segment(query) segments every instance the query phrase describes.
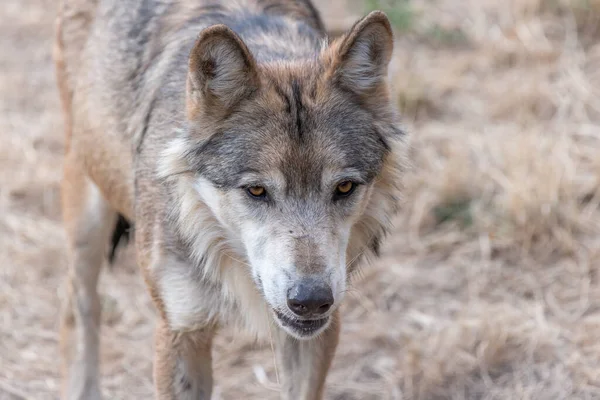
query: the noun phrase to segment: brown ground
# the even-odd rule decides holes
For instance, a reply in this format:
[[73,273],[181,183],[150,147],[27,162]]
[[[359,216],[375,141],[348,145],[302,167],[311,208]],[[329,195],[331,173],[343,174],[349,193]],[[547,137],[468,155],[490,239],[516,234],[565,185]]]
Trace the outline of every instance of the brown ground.
[[[413,171],[407,176],[406,203],[382,260],[364,272],[346,306],[341,344],[329,379],[327,399],[600,399],[600,59],[599,0],[413,0],[411,15],[396,6],[393,19],[399,28],[406,17],[413,24],[399,36],[393,72],[399,102],[413,137]],[[65,273],[64,236],[60,218],[59,187],[62,146],[61,121],[50,56],[54,2],[49,0],[3,0],[0,6],[0,322],[0,399],[56,399],[58,391],[57,312]],[[102,386],[107,399],[134,399],[151,397],[152,309],[129,250],[121,255],[116,269],[103,275],[101,286],[104,302]],[[216,399],[277,399],[277,381],[270,346],[256,348],[226,333],[216,343]],[[325,2],[327,21],[343,25],[362,12],[355,2],[344,8],[338,0]]]

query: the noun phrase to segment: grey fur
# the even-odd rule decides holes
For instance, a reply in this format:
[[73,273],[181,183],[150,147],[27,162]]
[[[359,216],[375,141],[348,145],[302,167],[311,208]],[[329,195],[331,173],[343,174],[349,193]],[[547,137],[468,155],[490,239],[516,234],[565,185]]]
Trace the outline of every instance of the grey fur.
[[[279,320],[277,335],[285,377],[283,395],[289,399],[320,400],[339,332],[339,307],[349,276],[364,255],[378,255],[381,239],[396,208],[403,136],[384,80],[394,41],[388,19],[376,12],[357,23],[347,35],[329,44],[321,20],[309,0],[178,1],[174,0],[100,0],[79,58],[67,60],[68,85],[73,107],[66,111],[73,125],[72,145],[68,152],[74,183],[83,179],[90,183],[89,207],[103,205],[135,224],[138,262],[160,315],[155,356],[155,381],[160,399],[210,397],[212,382],[210,349],[213,332],[222,324],[231,324],[261,336]],[[294,317],[285,300],[290,287],[304,279],[332,289],[333,303],[316,321]],[[96,358],[83,359],[92,389],[79,390],[83,398],[90,392],[98,395]],[[99,223],[75,214],[72,225],[94,231]],[[266,188],[265,196],[252,197],[245,190],[257,186]],[[346,180],[354,184],[347,196],[337,190]],[[302,330],[302,323],[315,323],[313,330]],[[85,351],[93,353],[97,347],[83,343]]]

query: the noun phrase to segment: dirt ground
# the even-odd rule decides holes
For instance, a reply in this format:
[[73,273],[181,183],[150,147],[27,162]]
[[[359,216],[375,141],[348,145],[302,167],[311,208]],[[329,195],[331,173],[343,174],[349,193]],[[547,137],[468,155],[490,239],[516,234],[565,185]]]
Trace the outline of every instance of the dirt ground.
[[[361,272],[345,305],[341,342],[328,382],[326,399],[600,399],[600,36],[600,0],[416,0],[408,2],[363,2],[378,6],[394,3],[387,11],[399,32],[391,79],[412,140],[412,169],[406,176],[405,204],[381,259]],[[62,126],[51,60],[51,39],[55,2],[50,0],[2,0],[0,14],[0,399],[58,399],[57,317],[66,269],[59,195],[61,172]],[[106,400],[152,398],[151,365],[154,312],[136,269],[132,250],[121,251],[116,267],[103,273],[100,290],[103,296],[102,359],[102,386]],[[225,331],[215,346],[216,399],[278,399],[278,386],[273,354],[269,345],[256,346]],[[330,26],[345,27],[364,11],[359,1],[316,1]]]

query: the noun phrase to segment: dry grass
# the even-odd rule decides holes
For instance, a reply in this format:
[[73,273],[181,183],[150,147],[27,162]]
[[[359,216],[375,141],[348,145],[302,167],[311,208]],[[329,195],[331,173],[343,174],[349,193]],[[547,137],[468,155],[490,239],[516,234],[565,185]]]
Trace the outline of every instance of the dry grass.
[[[364,270],[345,308],[342,340],[329,380],[328,399],[600,399],[600,43],[600,2],[580,0],[412,0],[410,30],[399,36],[393,73],[399,103],[413,138],[413,168],[407,177],[406,203],[380,262]],[[61,123],[50,60],[50,39],[54,2],[47,0],[5,0],[0,8],[0,94],[0,369],[0,399],[57,399],[58,379],[56,320],[65,267],[58,189],[62,147]],[[102,388],[109,399],[149,398],[151,391],[151,339],[154,314],[129,250],[121,254],[118,267],[103,276],[101,285],[104,301]],[[226,331],[216,344],[216,399],[278,398],[273,358],[269,346],[254,347]],[[362,12],[353,0],[347,8],[338,0],[325,10],[329,24],[342,27]]]

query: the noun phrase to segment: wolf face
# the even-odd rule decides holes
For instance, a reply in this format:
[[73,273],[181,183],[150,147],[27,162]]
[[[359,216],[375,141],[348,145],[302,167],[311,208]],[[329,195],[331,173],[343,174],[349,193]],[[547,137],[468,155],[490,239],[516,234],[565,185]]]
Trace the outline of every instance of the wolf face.
[[356,259],[367,249],[375,250],[386,223],[384,215],[395,198],[389,172],[394,141],[401,135],[393,108],[390,103],[385,79],[393,45],[391,29],[385,15],[373,13],[356,24],[346,36],[331,44],[315,49],[315,58],[299,61],[259,63],[239,36],[222,24],[202,31],[190,56],[187,97],[187,148],[182,156],[188,168],[195,172],[194,189],[224,229],[227,242],[245,260],[255,284],[267,302],[281,327],[300,340],[313,337],[328,327],[330,315],[343,299],[348,278]]

